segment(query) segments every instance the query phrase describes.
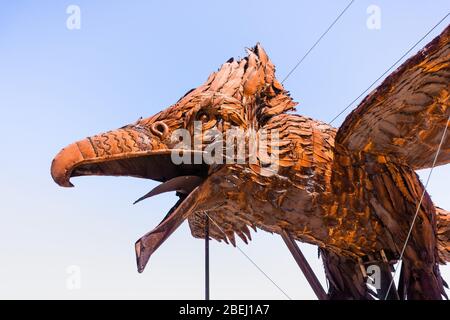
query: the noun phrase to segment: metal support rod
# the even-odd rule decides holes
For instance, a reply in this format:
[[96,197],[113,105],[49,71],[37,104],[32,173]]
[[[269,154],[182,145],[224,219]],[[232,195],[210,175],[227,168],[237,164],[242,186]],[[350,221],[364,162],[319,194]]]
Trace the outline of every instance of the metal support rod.
[[290,233],[285,230],[281,230],[281,235],[283,239],[294,258],[313,290],[319,300],[328,300],[328,296],[304,256],[295,241],[292,237]]
[[382,300],[388,299],[389,300],[400,300],[400,296],[399,295],[393,279],[391,271],[391,267],[388,263],[384,262],[385,263],[382,263],[380,267],[381,271],[381,287],[377,291],[379,299]]
[[209,273],[209,218],[206,214],[205,217],[205,300],[210,300],[210,292]]

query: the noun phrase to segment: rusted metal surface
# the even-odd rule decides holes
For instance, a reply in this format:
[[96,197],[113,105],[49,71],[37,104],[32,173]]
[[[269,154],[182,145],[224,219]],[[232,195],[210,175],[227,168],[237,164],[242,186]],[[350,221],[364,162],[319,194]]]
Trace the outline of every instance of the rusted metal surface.
[[[383,262],[382,251],[390,266],[398,260],[424,187],[414,170],[430,167],[449,117],[450,51],[450,27],[393,73],[350,114],[339,129],[317,120],[291,113],[296,104],[275,77],[275,68],[260,44],[248,50],[248,56],[240,60],[229,60],[202,85],[190,91],[175,104],[155,115],[124,127],[79,141],[63,149],[54,159],[51,170],[54,180],[62,186],[72,186],[69,178],[86,175],[113,175],[140,177],[167,183],[152,192],[148,196],[164,191],[176,190],[180,199],[159,226],[136,243],[138,270],[143,270],[150,256],[186,218],[194,237],[205,238],[205,211],[214,222],[209,225],[209,237],[235,245],[235,235],[247,242],[251,239],[250,228],[281,234],[283,229],[296,240],[316,245],[320,248],[330,286],[328,295],[333,299],[370,299],[372,294],[367,288],[360,261]],[[403,258],[401,291],[409,299],[439,299],[444,292],[437,262],[449,262],[449,213],[436,208],[426,191]],[[174,164],[171,157],[179,142],[171,138],[176,129],[185,129],[194,136],[194,121],[199,121],[204,131],[214,128],[225,135],[233,127],[279,133],[279,141],[268,147],[268,155],[277,155],[277,174],[268,174],[266,157],[258,157],[256,163],[207,164]],[[450,162],[450,137],[446,135],[437,164],[442,165]],[[192,157],[204,152],[210,144],[206,136],[199,149],[192,150]]]
[[326,293],[315,274],[300,249],[295,242],[295,241],[289,233],[284,230],[281,230],[281,235],[284,241],[304,275],[319,300],[328,300],[328,297]]

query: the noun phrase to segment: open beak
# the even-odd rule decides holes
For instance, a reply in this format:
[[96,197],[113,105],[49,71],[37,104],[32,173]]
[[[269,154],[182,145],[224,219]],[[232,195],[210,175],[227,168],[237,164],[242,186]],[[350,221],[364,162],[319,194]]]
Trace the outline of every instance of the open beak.
[[51,175],[57,184],[64,187],[74,187],[70,180],[73,177],[89,175],[129,176],[155,180],[163,183],[136,201],[136,202],[164,192],[176,191],[180,199],[155,229],[144,236],[136,243],[136,253],[138,265],[138,271],[142,272],[151,255],[175,230],[188,216],[195,202],[196,191],[207,175],[208,167],[203,164],[174,164],[171,158],[171,152],[179,150],[170,150],[158,136],[154,136],[146,127],[130,125],[119,129],[83,139],[62,149],[53,160],[51,167]]
[[87,138],[74,143],[62,149],[53,160],[51,168],[51,175],[56,183],[64,187],[72,187],[71,177],[90,175],[125,176],[129,176],[150,179],[163,182],[181,175],[197,174],[199,170],[199,165],[185,164],[175,165],[171,160],[171,150],[155,136],[150,133],[146,128],[139,126],[126,126],[126,127]]

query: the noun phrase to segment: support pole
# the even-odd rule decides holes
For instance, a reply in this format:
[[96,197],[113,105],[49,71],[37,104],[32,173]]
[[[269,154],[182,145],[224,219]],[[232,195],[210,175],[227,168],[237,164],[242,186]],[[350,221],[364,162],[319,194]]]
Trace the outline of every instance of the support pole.
[[289,234],[285,229],[281,230],[281,235],[283,239],[294,258],[316,295],[319,300],[328,300],[328,296],[314,273],[295,241],[292,237],[290,233]]
[[[378,298],[381,300],[400,300],[400,296],[399,295],[394,281],[392,275],[391,271],[391,267],[387,262],[383,262],[380,266],[381,272],[381,287],[377,291]],[[389,291],[388,293],[388,289],[390,289]]]
[[209,273],[209,218],[205,213],[205,300],[210,300],[210,292]]

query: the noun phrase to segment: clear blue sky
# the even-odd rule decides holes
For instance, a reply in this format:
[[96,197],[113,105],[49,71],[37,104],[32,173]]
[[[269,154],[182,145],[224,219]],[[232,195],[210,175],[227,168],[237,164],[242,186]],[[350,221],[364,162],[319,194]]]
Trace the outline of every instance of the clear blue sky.
[[[2,1],[0,5],[0,137],[2,178],[0,184],[0,298],[184,298],[201,299],[203,295],[203,242],[191,237],[187,224],[183,225],[158,251],[143,274],[136,273],[134,242],[157,224],[175,201],[174,195],[163,195],[133,206],[132,202],[152,188],[156,183],[130,178],[94,177],[75,179],[76,189],[62,189],[52,182],[49,171],[52,158],[61,147],[81,138],[133,122],[141,116],[149,116],[173,103],[189,89],[200,84],[227,59],[245,55],[244,49],[260,41],[277,67],[278,79],[283,78],[349,1],[332,1],[198,1],[30,1]],[[358,0],[284,85],[299,103],[298,112],[328,122],[450,10],[449,0],[417,1]],[[213,242],[211,250],[211,298],[285,298],[237,249]],[[250,245],[237,243],[282,289],[295,299],[313,299],[314,295],[279,237],[259,231]],[[431,179],[429,190],[435,203],[449,210],[448,183],[450,176],[450,166],[437,168]],[[73,3],[81,7],[81,30],[66,29],[66,7]],[[367,7],[376,3],[381,9],[381,30],[371,30],[366,27]],[[81,273],[81,289],[72,291],[66,288],[67,268],[71,265],[79,266]],[[315,248],[304,245],[307,257],[322,278],[322,267]],[[448,20],[419,46],[424,45],[449,24]],[[450,281],[450,267],[444,267],[443,274]],[[342,116],[334,125],[342,123]]]

